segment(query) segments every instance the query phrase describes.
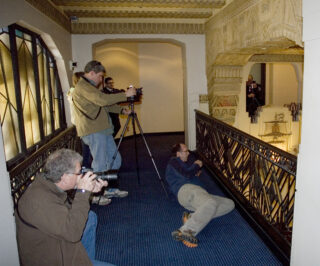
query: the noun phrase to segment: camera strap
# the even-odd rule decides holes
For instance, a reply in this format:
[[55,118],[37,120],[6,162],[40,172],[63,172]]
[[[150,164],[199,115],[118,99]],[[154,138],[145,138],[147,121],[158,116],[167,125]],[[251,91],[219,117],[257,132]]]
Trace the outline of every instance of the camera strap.
[[91,120],[96,120],[100,113],[102,108],[100,107],[98,112],[95,118],[92,118],[90,117],[79,108],[75,103],[72,97],[73,106],[74,105],[77,109],[78,110],[79,110],[81,114],[82,114],[87,118]]

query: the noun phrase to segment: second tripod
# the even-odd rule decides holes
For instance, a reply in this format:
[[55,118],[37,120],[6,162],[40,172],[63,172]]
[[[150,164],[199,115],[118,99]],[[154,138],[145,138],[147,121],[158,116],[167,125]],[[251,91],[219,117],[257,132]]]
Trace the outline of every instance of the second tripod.
[[158,176],[159,180],[166,195],[168,198],[168,194],[165,188],[163,180],[161,177],[155,162],[154,157],[153,157],[149,147],[143,133],[143,131],[139,121],[137,115],[134,111],[134,101],[130,101],[129,104],[129,108],[130,106],[131,113],[129,114],[119,140],[117,147],[117,149],[114,154],[112,158],[112,163],[111,161],[110,169],[112,169],[112,167],[118,152],[125,133],[127,129],[129,123],[131,118],[131,120],[133,129],[133,133],[135,145],[135,152],[138,181],[139,185],[140,183],[140,174],[138,160],[137,145],[136,132],[135,123],[136,123],[138,127],[143,140],[146,147],[151,160],[153,164],[155,170]]

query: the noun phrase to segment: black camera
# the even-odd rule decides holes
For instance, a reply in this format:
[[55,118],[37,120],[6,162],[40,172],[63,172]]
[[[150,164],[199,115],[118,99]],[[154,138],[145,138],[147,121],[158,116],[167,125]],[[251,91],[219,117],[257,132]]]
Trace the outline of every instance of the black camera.
[[109,181],[110,180],[117,180],[118,176],[118,170],[111,170],[100,172],[94,172],[93,169],[89,168],[82,167],[81,172],[83,174],[84,174],[90,171],[97,175],[96,179],[100,179]]
[[140,100],[141,95],[143,95],[142,91],[143,87],[139,88],[136,88],[136,95],[135,95],[128,97],[127,96],[127,101],[130,102],[139,102]]

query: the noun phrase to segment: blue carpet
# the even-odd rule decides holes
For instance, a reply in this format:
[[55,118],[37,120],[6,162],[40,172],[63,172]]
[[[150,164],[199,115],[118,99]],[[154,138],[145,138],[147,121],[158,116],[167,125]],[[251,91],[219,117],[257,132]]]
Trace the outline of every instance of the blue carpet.
[[[120,266],[129,265],[228,265],[282,265],[247,223],[236,210],[224,216],[213,220],[208,225],[198,236],[199,246],[193,249],[185,247],[182,243],[172,240],[171,232],[181,227],[181,217],[184,209],[178,204],[172,195],[166,197],[141,137],[138,137],[138,149],[140,172],[140,186],[138,183],[135,160],[135,152],[133,139],[127,139],[122,142],[120,149],[123,160],[120,176],[120,188],[129,191],[129,196],[123,199],[113,198],[111,204],[107,206],[101,206],[93,205],[92,209],[98,214],[99,221],[97,231],[96,255],[99,260],[106,261]],[[164,179],[165,167],[170,155],[170,148],[175,142],[184,142],[184,135],[147,136],[146,138],[162,178]],[[211,179],[210,175],[204,171],[200,180],[205,184],[209,192],[219,195],[223,195],[222,191]]]

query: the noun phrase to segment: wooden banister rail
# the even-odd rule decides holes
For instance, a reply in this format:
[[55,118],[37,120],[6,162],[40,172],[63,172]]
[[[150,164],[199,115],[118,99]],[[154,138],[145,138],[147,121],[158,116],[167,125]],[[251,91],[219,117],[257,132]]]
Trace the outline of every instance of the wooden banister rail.
[[196,151],[199,156],[205,163],[209,170],[217,176],[218,180],[232,196],[246,218],[248,218],[253,226],[284,264],[288,264],[290,259],[291,241],[292,230],[296,174],[297,158],[293,155],[279,149],[199,111],[196,111]]
[[33,180],[35,175],[43,166],[47,158],[50,154],[56,150],[63,148],[67,148],[77,150],[78,144],[77,145],[78,140],[76,136],[76,132],[75,127],[70,127],[62,132],[54,138],[44,145],[25,160],[12,169],[9,173],[10,177],[11,185],[11,191],[14,203],[15,205],[18,200],[28,186]]

